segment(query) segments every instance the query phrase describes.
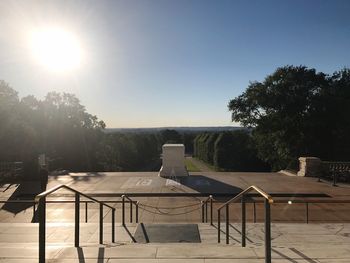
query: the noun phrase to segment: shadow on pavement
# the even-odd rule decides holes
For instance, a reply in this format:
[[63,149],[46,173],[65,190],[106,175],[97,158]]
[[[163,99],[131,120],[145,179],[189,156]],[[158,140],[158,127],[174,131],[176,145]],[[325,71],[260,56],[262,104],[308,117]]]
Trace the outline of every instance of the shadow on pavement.
[[191,176],[175,177],[169,177],[168,179],[187,187],[200,193],[208,194],[208,195],[216,193],[223,193],[232,194],[232,195],[240,193],[243,190],[239,187],[233,186],[206,176],[200,175],[189,175]]
[[132,242],[137,243],[136,239],[134,237],[126,226],[124,226],[124,228],[127,233],[132,241]]
[[85,259],[83,249],[80,247],[78,247],[77,250],[78,255],[79,263],[85,263]]
[[98,259],[97,263],[104,263],[105,249],[104,247],[100,247],[98,253]]
[[[73,174],[65,175],[63,176],[67,176],[75,182],[87,182],[91,180],[92,179],[105,177],[105,174],[103,173],[94,172],[90,172],[85,174],[79,174],[77,175]],[[55,179],[59,178],[59,176],[54,176]]]
[[[40,182],[38,181],[24,181],[19,184],[17,188],[8,199],[8,201],[15,200],[33,200],[37,194],[41,193],[42,192]],[[1,209],[11,213],[16,214],[21,212],[31,207],[33,207],[33,203],[5,203],[1,208]]]

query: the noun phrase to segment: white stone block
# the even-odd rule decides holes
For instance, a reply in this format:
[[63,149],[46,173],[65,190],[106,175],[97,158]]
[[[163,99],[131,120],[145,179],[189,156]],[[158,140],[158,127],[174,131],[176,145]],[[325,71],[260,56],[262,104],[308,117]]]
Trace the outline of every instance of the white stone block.
[[185,166],[185,146],[182,144],[164,144],[162,147],[162,166],[159,173],[159,176],[164,177],[189,176],[187,170]]

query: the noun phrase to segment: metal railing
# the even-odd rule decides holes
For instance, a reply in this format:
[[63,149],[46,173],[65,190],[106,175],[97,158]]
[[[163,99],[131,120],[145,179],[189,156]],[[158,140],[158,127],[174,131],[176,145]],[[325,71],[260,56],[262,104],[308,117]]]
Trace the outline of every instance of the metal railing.
[[339,180],[340,179],[344,179],[341,181],[345,181],[349,182],[350,180],[350,162],[338,162],[322,161],[322,171],[319,172],[318,181],[320,182],[322,177],[326,174],[326,178],[331,178],[332,180],[332,185],[336,187]]
[[[137,201],[132,200],[129,196],[122,195],[122,200],[105,200],[102,202],[95,199],[85,194],[79,192],[65,185],[60,185],[45,192],[38,195],[35,200],[0,200],[0,203],[29,204],[33,204],[33,216],[35,213],[35,206],[39,201],[39,224],[42,223],[42,219],[44,218],[44,227],[39,225],[39,247],[40,249],[40,242],[43,243],[40,238],[44,234],[44,245],[45,243],[45,230],[45,226],[46,218],[45,214],[46,208],[42,209],[42,203],[45,198],[45,203],[75,203],[76,212],[75,215],[76,222],[75,229],[75,233],[78,233],[76,246],[79,246],[79,219],[79,213],[80,203],[85,203],[85,220],[87,223],[87,203],[100,203],[100,243],[103,243],[103,215],[103,205],[104,205],[112,209],[112,242],[115,242],[115,229],[114,225],[115,219],[115,208],[108,205],[106,203],[122,204],[122,221],[125,226],[125,202],[130,203],[130,222],[133,222],[133,206],[135,205],[136,216],[135,214],[136,222],[137,224],[139,220],[139,205],[142,209],[142,204]],[[350,200],[330,199],[321,200],[303,199],[283,200],[273,200],[270,195],[269,195],[259,188],[254,186],[251,186],[218,208],[218,242],[220,242],[220,228],[221,224],[220,217],[220,212],[225,206],[227,215],[226,218],[226,242],[229,243],[229,205],[241,198],[242,200],[242,246],[245,246],[246,235],[245,231],[246,215],[246,203],[250,203],[253,204],[253,222],[256,223],[256,208],[255,204],[259,204],[264,203],[265,207],[265,231],[265,247],[271,247],[271,226],[270,203],[283,204],[305,204],[305,215],[306,223],[309,223],[309,204],[317,204],[321,203],[338,204],[344,203],[349,204]],[[208,205],[210,208],[210,223],[213,224],[213,203],[223,203],[215,199],[211,195],[199,203],[202,209],[202,222],[208,222]],[[46,196],[60,189],[61,188],[65,188],[75,193],[75,200],[46,200]],[[253,200],[258,194],[248,193],[253,190],[257,191],[259,196],[263,196],[264,200]],[[91,200],[80,200],[80,195]],[[272,262],[268,260],[270,254],[267,253],[266,262]],[[189,207],[187,205],[186,206],[176,207],[175,208]],[[183,195],[179,194],[177,196],[181,197]],[[44,217],[42,215],[44,210]],[[38,261],[42,262],[46,261]]]
[[[285,204],[289,206],[298,205],[305,205],[305,213],[304,222],[309,224],[310,212],[310,205],[319,204],[350,204],[350,200],[342,199],[327,199],[323,200],[315,199],[304,199],[282,200],[278,200],[274,199],[274,204]],[[0,200],[0,204],[28,204],[32,205],[33,217],[35,216],[36,204],[35,200],[27,200],[20,199],[16,200]],[[253,224],[257,222],[257,216],[256,205],[260,204],[265,202],[261,200],[246,200],[246,204],[253,204],[252,213],[253,213],[252,220]],[[80,203],[83,203],[85,207],[85,222],[88,223],[88,204],[95,203],[95,202],[88,200],[80,200]],[[46,200],[46,203],[64,204],[68,204],[75,203],[75,200],[58,200]],[[209,221],[206,220],[208,211],[205,207],[204,200],[201,204],[202,211],[201,214],[201,219],[202,223]],[[103,200],[103,203],[108,204],[108,203],[115,204],[122,204],[122,200]],[[214,197],[212,201],[206,201],[212,204],[222,203],[221,201],[215,200]],[[325,219],[317,222],[336,222],[333,220],[327,220]],[[212,213],[210,211],[215,211],[213,209],[209,209],[210,214],[210,218],[212,218]],[[140,205],[139,201],[133,201],[135,206],[137,202]],[[283,221],[283,219],[279,219],[279,221]],[[350,216],[349,219],[344,220],[350,220]],[[314,219],[310,221],[315,221]]]
[[103,245],[103,206],[109,207],[112,211],[112,242],[115,242],[115,208],[104,203],[96,199],[82,193],[76,190],[65,185],[59,185],[39,194],[35,198],[35,202],[38,203],[39,229],[39,263],[45,263],[46,237],[46,197],[52,193],[58,190],[63,188],[75,193],[75,228],[74,243],[75,247],[79,247],[79,236],[80,214],[80,195],[94,202],[99,204],[99,243]]
[[130,214],[129,219],[130,217],[130,223],[134,222],[133,221],[133,204],[135,204],[135,220],[137,224],[139,220],[139,201],[135,201],[128,197],[129,196],[123,195],[121,196],[122,200],[122,225],[125,226],[125,204],[127,199],[130,206]]
[[202,223],[207,223],[208,221],[208,202],[210,206],[210,225],[213,225],[213,200],[214,200],[212,195],[210,195],[206,200],[202,201],[201,202],[202,219]]
[[225,203],[217,209],[218,223],[218,243],[222,242],[220,237],[221,231],[221,220],[220,218],[222,209],[225,208],[226,232],[226,244],[229,244],[229,205],[235,202],[241,198],[241,209],[242,215],[241,220],[242,226],[241,231],[242,239],[241,243],[242,247],[246,247],[246,206],[245,195],[251,191],[255,191],[259,193],[264,198],[265,210],[265,263],[271,263],[271,217],[270,204],[274,202],[271,196],[259,188],[255,186],[250,186],[245,190],[241,192],[236,196]]

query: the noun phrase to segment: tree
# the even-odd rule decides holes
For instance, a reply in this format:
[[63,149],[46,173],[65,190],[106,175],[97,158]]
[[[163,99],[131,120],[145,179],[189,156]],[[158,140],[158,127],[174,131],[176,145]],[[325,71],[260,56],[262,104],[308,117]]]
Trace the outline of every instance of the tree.
[[38,146],[38,135],[36,130],[32,125],[30,117],[33,110],[19,99],[18,93],[5,82],[0,79],[0,161],[10,161],[8,162],[20,161],[24,162],[24,173],[27,179],[28,177],[35,178],[37,175],[37,159],[39,147]]
[[239,130],[231,132],[222,132],[218,135],[214,145],[214,157],[213,155],[214,166],[220,169],[231,171],[265,171],[269,170],[269,167],[257,157],[257,151],[249,131],[243,130]]
[[[230,101],[228,107],[232,114],[232,120],[238,122],[247,127],[253,128],[253,136],[258,148],[260,158],[270,163],[275,170],[285,168],[291,162],[300,156],[304,155],[330,159],[336,157],[334,146],[337,141],[344,141],[345,135],[341,139],[335,138],[335,134],[345,134],[345,131],[349,131],[349,121],[343,121],[339,119],[349,115],[350,99],[349,95],[350,85],[349,70],[345,69],[335,73],[331,77],[321,72],[302,66],[286,66],[277,69],[274,73],[266,77],[263,82],[251,82],[243,94]],[[342,145],[343,149],[348,146]]]
[[184,132],[182,135],[182,139],[183,143],[185,146],[185,152],[188,154],[194,154],[194,141],[196,137],[196,133],[190,132]]
[[97,117],[86,112],[85,107],[81,105],[79,100],[74,94],[51,92],[46,95],[45,99],[41,102],[39,107],[42,113],[42,129],[45,131],[43,135],[43,141],[42,150],[50,157],[61,160],[61,165],[66,169],[74,171],[90,171],[99,169],[96,153],[99,147],[99,141],[103,135],[102,131],[105,127],[104,121],[99,121]]
[[[74,171],[84,171],[99,170],[96,154],[105,124],[96,117],[86,112],[85,108],[73,94],[52,92],[48,93],[44,100],[38,100],[32,95],[20,99],[16,91],[9,86],[6,82],[0,80],[0,160],[5,161],[23,161],[28,177],[33,175],[39,154],[44,153],[49,157],[61,162],[55,168],[62,168]],[[25,167],[33,167],[28,169]]]
[[167,129],[160,131],[160,137],[162,144],[169,143],[182,143],[182,141],[181,134],[179,133],[175,130]]

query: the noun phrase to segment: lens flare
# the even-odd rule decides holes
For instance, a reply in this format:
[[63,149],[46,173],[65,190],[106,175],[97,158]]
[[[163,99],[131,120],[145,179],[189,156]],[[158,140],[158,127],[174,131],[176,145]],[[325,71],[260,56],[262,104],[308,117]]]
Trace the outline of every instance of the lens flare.
[[50,70],[57,71],[63,71],[76,69],[80,66],[81,62],[82,51],[78,41],[76,37],[72,34],[66,31],[59,29],[46,29],[32,32],[31,37],[31,45],[35,58],[45,67]]

